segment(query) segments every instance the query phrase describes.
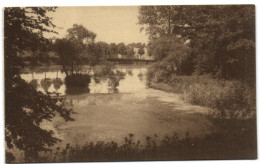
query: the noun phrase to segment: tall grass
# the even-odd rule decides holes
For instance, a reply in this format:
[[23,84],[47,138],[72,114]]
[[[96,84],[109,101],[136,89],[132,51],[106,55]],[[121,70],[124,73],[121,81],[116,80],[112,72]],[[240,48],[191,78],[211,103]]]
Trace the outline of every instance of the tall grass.
[[149,87],[151,87],[180,94],[181,98],[186,101],[192,104],[199,105],[211,108],[218,112],[222,113],[224,118],[224,116],[231,117],[236,117],[245,118],[250,117],[255,115],[256,109],[256,91],[255,84],[250,83],[243,81],[214,79],[209,76],[178,76],[174,74],[168,74],[167,71],[153,67],[148,70],[147,77],[147,83]]

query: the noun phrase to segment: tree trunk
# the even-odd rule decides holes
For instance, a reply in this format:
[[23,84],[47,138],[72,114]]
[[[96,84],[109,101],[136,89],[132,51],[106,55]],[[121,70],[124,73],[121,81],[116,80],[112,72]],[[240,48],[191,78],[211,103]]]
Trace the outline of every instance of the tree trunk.
[[71,65],[71,75],[73,75],[74,71],[74,65]]
[[64,73],[65,71],[66,76],[68,76],[68,73],[64,65],[62,65],[63,67]]

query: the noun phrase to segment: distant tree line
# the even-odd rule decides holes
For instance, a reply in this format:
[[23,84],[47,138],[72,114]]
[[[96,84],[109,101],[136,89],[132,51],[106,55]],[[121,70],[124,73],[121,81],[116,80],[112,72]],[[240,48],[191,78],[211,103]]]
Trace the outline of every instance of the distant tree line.
[[[56,64],[61,64],[70,65],[69,69],[74,71],[74,65],[77,66],[80,64],[88,64],[93,66],[102,61],[106,61],[108,59],[114,58],[134,59],[136,54],[141,56],[145,54],[145,43],[141,43],[141,42],[126,44],[122,42],[117,44],[115,43],[108,43],[101,41],[95,43],[96,34],[88,29],[81,25],[75,24],[67,30],[67,34],[64,38],[60,39],[50,38],[52,39],[45,39],[46,43],[44,44],[39,44],[37,37],[33,40],[36,42],[33,42],[35,45],[33,49],[28,49],[27,53],[28,55],[24,58],[28,60],[30,65],[38,65],[42,63],[49,64],[53,63]],[[134,48],[137,48],[135,53]]]
[[[144,52],[145,44],[139,43],[133,43],[126,45],[123,43],[116,44],[114,43],[109,44],[105,42],[99,41],[101,42],[95,42],[96,34],[88,29],[81,25],[74,24],[73,27],[67,30],[67,34],[64,38],[60,39],[56,39],[52,45],[55,53],[59,58],[59,62],[63,67],[63,69],[67,76],[75,73],[79,73],[81,65],[88,64],[91,68],[97,64],[102,61],[105,61],[110,58],[118,58],[119,53],[123,58],[128,59],[133,59],[135,54],[138,53],[143,56]],[[138,52],[134,52],[134,48],[138,48]]]
[[208,6],[204,6],[143,6],[139,8],[139,24],[143,26],[141,30],[145,30],[149,37],[148,51],[150,55],[154,56],[157,61],[168,63],[166,64],[160,64],[166,68],[174,70],[176,73],[181,75],[190,74],[198,74],[196,75],[209,74],[217,78],[232,79],[255,79],[255,9],[254,5],[220,5]]

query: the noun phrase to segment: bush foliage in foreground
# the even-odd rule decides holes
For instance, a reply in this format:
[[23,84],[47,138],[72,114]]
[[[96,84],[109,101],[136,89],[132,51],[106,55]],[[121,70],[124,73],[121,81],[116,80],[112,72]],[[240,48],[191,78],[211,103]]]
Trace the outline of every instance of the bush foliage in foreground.
[[89,142],[84,145],[71,146],[67,144],[66,148],[62,149],[58,148],[50,153],[46,153],[43,157],[36,158],[34,162],[75,162],[98,161],[132,161],[155,160],[185,160],[208,159],[254,159],[257,157],[256,144],[256,123],[255,119],[238,120],[222,119],[215,119],[211,118],[214,126],[214,131],[212,131],[208,134],[196,137],[190,137],[187,131],[185,138],[179,138],[177,133],[175,133],[171,136],[166,136],[161,140],[156,134],[152,137],[147,136],[145,142],[143,143],[138,140],[136,140],[134,134],[129,134],[129,136],[124,138],[124,143],[121,145],[113,141],[107,142],[100,141],[95,143]]

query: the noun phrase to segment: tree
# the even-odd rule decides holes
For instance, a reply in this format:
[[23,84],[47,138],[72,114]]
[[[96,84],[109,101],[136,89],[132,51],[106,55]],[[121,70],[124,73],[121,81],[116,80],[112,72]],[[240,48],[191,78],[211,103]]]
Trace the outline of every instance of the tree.
[[127,46],[127,48],[126,52],[127,58],[131,59],[132,58],[133,58],[135,54],[134,49],[134,47],[131,47]]
[[110,46],[110,51],[112,56],[117,55],[118,49],[117,45],[115,43],[111,43]]
[[190,74],[193,70],[192,65],[192,61],[190,58],[190,48],[186,45],[185,45],[183,41],[175,37],[161,37],[151,42],[149,46],[149,52],[151,56],[154,56],[155,60],[157,60],[161,64],[164,69],[170,73],[176,73],[180,75],[186,74]]
[[80,53],[82,53],[84,48],[81,44],[75,40],[63,39],[57,39],[55,43],[55,51],[60,58],[61,63],[66,76],[73,75],[74,73],[75,67],[79,64],[80,60]]
[[127,53],[126,49],[127,51],[125,44],[123,43],[119,43],[117,46],[118,53],[124,56],[124,55],[128,54]]
[[148,35],[149,35],[149,39],[151,40],[155,39],[159,37],[172,35],[173,27],[174,23],[173,19],[173,15],[175,12],[175,8],[178,6],[142,6],[140,7],[139,8],[139,15],[138,17],[139,21],[138,23],[143,26],[141,29],[142,30],[146,29],[145,30]]
[[[25,49],[31,49],[35,48],[35,44],[31,43],[35,40],[31,39],[36,36],[39,38],[39,44],[43,44],[45,39],[42,34],[45,32],[55,32],[51,29],[56,26],[51,23],[51,18],[46,15],[47,12],[54,12],[55,8],[48,7],[40,8],[37,7],[33,8],[19,8],[21,7],[4,8],[4,48],[5,70],[5,136],[6,144],[9,149],[16,147],[25,152],[25,160],[32,162],[32,158],[36,158],[39,151],[48,150],[48,146],[51,146],[60,140],[53,136],[53,131],[42,129],[40,126],[43,120],[49,121],[58,114],[67,121],[69,120],[73,120],[70,116],[71,110],[66,109],[63,105],[63,100],[58,98],[53,98],[36,90],[34,86],[24,81],[20,76],[17,67],[18,65],[22,65],[25,61],[18,57],[18,53],[23,54]],[[7,153],[8,157],[10,157],[10,153]],[[6,162],[10,162],[8,158]]]
[[[211,74],[214,76],[222,78],[237,78],[239,79],[250,78],[254,79],[255,73],[255,9],[253,5],[227,5],[219,6],[216,5],[212,6],[142,6],[139,10],[139,22],[150,36],[151,40],[167,35],[168,30],[168,36],[174,35],[179,37],[188,42],[192,50],[192,55],[194,59],[195,68],[194,72],[199,75],[204,74]],[[168,28],[165,28],[167,23],[168,19]],[[167,10],[169,14],[167,16]]]
[[92,51],[94,46],[93,46],[96,35],[96,34],[89,30],[84,27],[85,26],[74,24],[73,27],[68,29],[67,31],[67,35],[65,38],[61,39],[57,39],[54,47],[57,54],[60,58],[63,68],[63,69],[67,76],[69,75],[73,75],[75,70],[77,71],[75,72],[79,72],[81,63],[84,58],[88,60],[86,61],[90,64],[97,63],[90,60],[94,57],[89,55],[97,55],[94,53],[90,51]]
[[66,38],[68,38],[70,40],[77,40],[78,42],[86,45],[87,44],[93,44],[95,40],[96,36],[97,35],[93,32],[85,28],[84,26],[76,24],[73,24],[73,27],[68,29],[67,31],[67,35]]
[[145,52],[144,47],[142,47],[138,49],[138,54],[141,56],[145,54]]
[[110,47],[108,43],[100,41],[100,42],[95,43],[96,47],[100,49],[101,55],[100,55],[102,59],[103,60],[104,60],[110,56]]
[[89,44],[88,46],[87,44],[87,48],[85,52],[86,53],[84,53],[87,58],[87,63],[89,64],[90,68],[91,71],[91,67],[92,67],[99,63],[102,57],[102,49],[100,45],[96,44]]

